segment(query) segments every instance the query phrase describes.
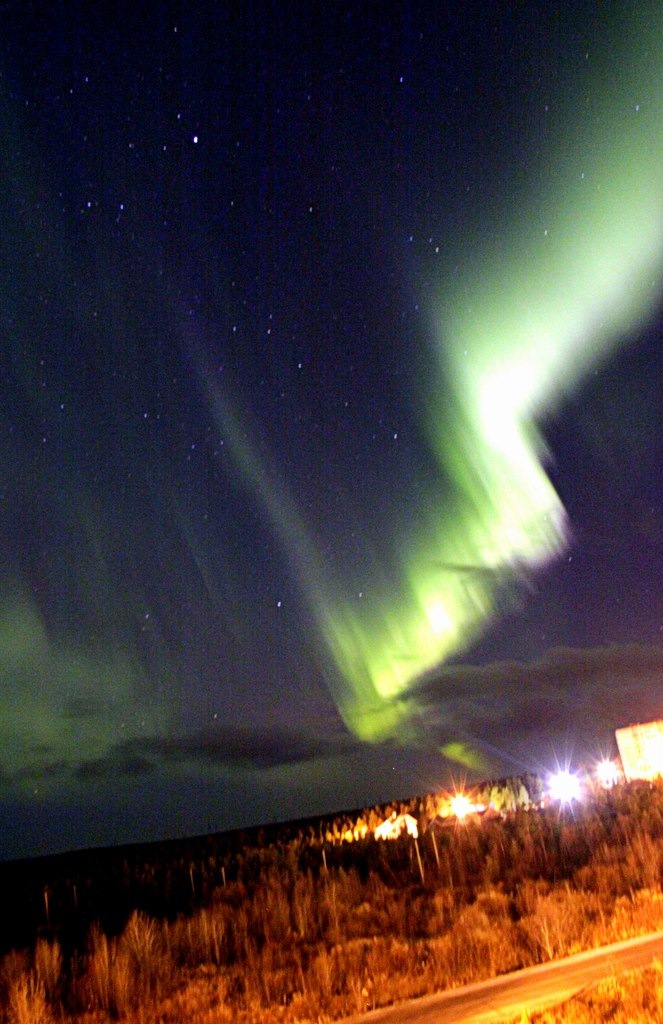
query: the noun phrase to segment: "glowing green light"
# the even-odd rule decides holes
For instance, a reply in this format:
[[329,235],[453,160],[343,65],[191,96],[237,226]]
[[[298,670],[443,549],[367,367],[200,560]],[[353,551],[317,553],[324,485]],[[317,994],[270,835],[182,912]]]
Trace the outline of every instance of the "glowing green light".
[[441,747],[441,752],[447,759],[455,762],[469,769],[480,769],[482,765],[481,759],[475,751],[464,743],[457,741],[452,741]]
[[[535,422],[646,318],[660,294],[663,236],[663,6],[637,11],[625,4],[624,52],[612,55],[620,75],[601,67],[577,111],[571,111],[542,160],[535,196],[514,194],[512,215],[494,228],[494,236],[462,255],[460,264],[474,269],[441,283],[435,299],[439,332],[433,357],[440,385],[422,417],[422,428],[439,468],[439,484],[426,483],[427,504],[390,562],[398,566],[397,577],[354,604],[332,589],[298,514],[256,459],[237,426],[229,431],[233,450],[244,475],[263,502],[296,568],[337,669],[332,683],[343,718],[356,735],[368,742],[407,736],[412,708],[412,683],[474,640],[494,613],[500,588],[523,570],[533,571],[559,555],[565,546],[565,510],[544,468],[546,452]],[[471,751],[452,744],[445,754],[468,765],[477,761]],[[227,408],[218,408],[225,429],[233,421]]]
[[0,603],[0,676],[4,684],[0,691],[0,772],[16,786],[31,792],[38,776],[40,786],[58,784],[70,769],[70,763],[82,759],[95,759],[107,749],[110,740],[127,739],[137,731],[142,734],[163,728],[163,711],[150,701],[140,667],[130,655],[117,649],[102,650],[76,646],[73,642],[51,639],[37,608],[28,595],[7,595]]

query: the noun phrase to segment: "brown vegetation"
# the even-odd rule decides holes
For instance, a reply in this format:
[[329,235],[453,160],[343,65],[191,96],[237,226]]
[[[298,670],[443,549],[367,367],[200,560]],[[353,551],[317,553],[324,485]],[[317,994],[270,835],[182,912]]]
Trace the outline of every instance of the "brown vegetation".
[[614,1024],[649,1024],[663,1020],[663,964],[657,961],[651,967],[632,971],[605,979],[589,992],[581,994],[559,1006],[543,1012],[537,1012],[514,1020],[513,1024],[604,1024],[607,1020]]
[[572,811],[530,809],[490,818],[471,817],[461,824],[381,843],[369,836],[347,844],[319,843],[295,834],[284,842],[244,848],[232,865],[209,863],[189,867],[193,880],[218,878],[202,905],[188,911],[157,918],[135,909],[115,934],[93,924],[83,945],[63,952],[59,934],[42,935],[31,951],[8,953],[0,964],[0,1024],[50,1024],[61,1019],[90,1024],[112,1021],[169,1024],[186,1020],[259,1024],[330,1021],[382,1005],[458,985],[663,927],[663,785],[625,787]]

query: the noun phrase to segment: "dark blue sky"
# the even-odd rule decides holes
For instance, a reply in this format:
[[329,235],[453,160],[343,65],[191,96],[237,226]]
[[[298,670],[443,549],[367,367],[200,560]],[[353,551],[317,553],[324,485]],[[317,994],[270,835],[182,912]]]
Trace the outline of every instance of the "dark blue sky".
[[[576,201],[570,169],[577,143],[579,174],[603,183],[602,102],[628,141],[636,112],[663,125],[660,48],[635,56],[627,41],[657,23],[656,4],[595,13],[593,4],[333,4],[323,12],[308,4],[8,4],[0,11],[0,856],[169,836],[339,809],[439,787],[464,769],[439,752],[449,742],[464,743],[480,776],[551,766],[560,744],[577,758],[612,746],[614,727],[660,715],[663,689],[661,566],[661,266],[652,258],[641,305],[603,355],[600,338],[611,330],[605,295],[592,314],[598,353],[548,401],[536,424],[549,445],[548,471],[568,515],[567,546],[545,569],[521,575],[509,561],[491,575],[491,605],[478,629],[404,694],[403,727],[379,744],[364,743],[349,727],[342,696],[351,690],[328,635],[352,618],[360,636],[365,596],[399,629],[407,553],[420,546],[420,522],[449,524],[464,504],[454,495],[455,475],[426,436],[427,413],[439,402],[449,420],[469,415],[432,355],[446,329],[439,294],[481,305],[483,276],[518,252],[520,283],[528,265],[527,231]],[[593,283],[619,230],[582,249],[587,281]],[[635,134],[632,172],[657,162]],[[489,570],[473,564],[444,568],[481,583]],[[663,237],[663,179],[651,184]],[[632,251],[624,244],[624,282],[632,280]],[[550,263],[551,288],[564,259]]]

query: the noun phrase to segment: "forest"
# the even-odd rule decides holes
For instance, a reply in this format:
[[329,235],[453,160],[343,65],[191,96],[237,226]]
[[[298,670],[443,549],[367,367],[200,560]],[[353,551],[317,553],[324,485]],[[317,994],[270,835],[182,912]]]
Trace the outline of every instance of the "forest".
[[[582,803],[542,806],[531,779],[497,788],[504,796],[502,809],[442,818],[435,796],[347,815],[150,846],[86,852],[0,865],[3,958],[0,962],[0,1020],[5,1024],[133,1022],[171,1024],[185,1020],[248,1024],[330,1022],[385,1005],[489,977],[663,927],[663,783],[632,783],[595,791]],[[379,841],[373,834],[377,820],[405,812],[417,820],[417,834]],[[651,1000],[651,985],[631,978],[629,999]],[[589,1003],[577,1007],[577,1021],[599,1020]],[[614,987],[605,996],[614,1008],[620,1003]],[[562,1019],[539,1014],[540,1022]]]

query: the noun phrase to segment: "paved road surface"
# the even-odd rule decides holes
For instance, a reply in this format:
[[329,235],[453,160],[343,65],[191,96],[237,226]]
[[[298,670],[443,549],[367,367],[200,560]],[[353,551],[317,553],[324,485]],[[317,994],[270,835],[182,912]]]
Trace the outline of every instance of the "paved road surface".
[[561,960],[532,967],[493,979],[354,1017],[346,1023],[367,1024],[493,1024],[516,1017],[526,1010],[532,1011],[564,1001],[581,990],[612,974],[647,965],[655,958],[663,959],[663,931],[583,953]]

